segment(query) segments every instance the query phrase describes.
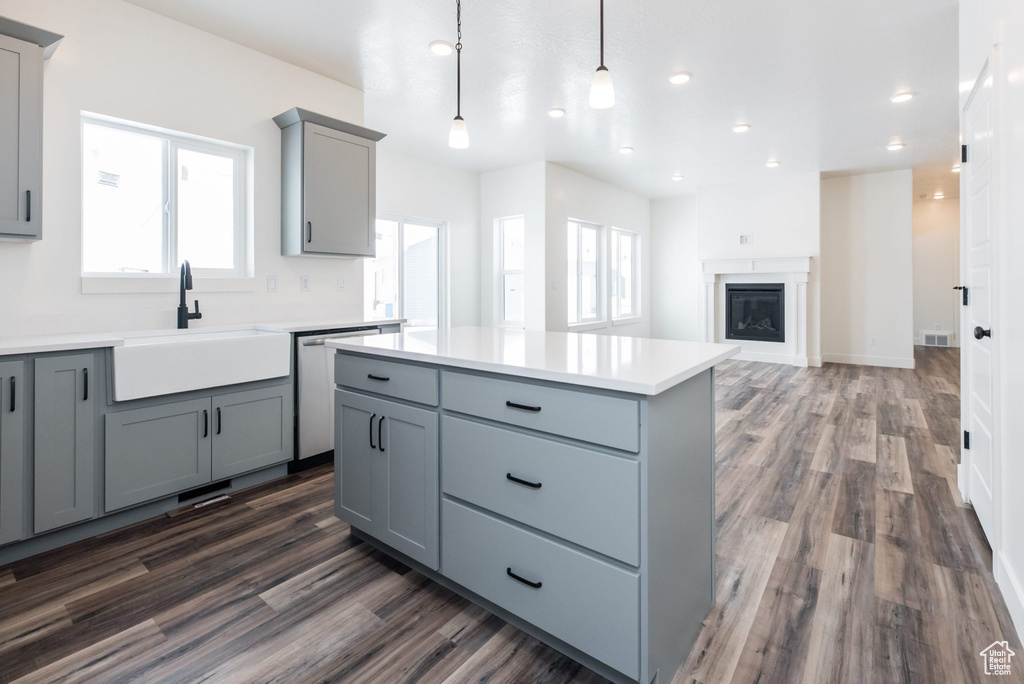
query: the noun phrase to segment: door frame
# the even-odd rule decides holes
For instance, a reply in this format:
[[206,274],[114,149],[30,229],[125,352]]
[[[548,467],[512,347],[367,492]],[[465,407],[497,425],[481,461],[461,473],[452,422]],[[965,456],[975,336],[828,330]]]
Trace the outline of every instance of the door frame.
[[[1003,489],[1002,485],[1001,412],[1001,367],[999,334],[1001,327],[999,292],[999,255],[998,246],[1000,213],[999,170],[1000,159],[998,143],[1000,137],[998,71],[998,46],[994,45],[990,56],[983,66],[961,111],[961,141],[968,146],[968,164],[970,164],[970,145],[967,112],[979,92],[987,80],[991,79],[991,121],[990,162],[991,168],[989,210],[993,259],[990,268],[991,326],[994,332],[991,342],[993,363],[992,384],[992,462],[993,530],[983,529],[993,552],[993,566],[997,564],[1001,549]],[[971,316],[964,314],[961,307],[960,324],[961,346],[961,431],[967,430],[971,424],[970,393],[970,356]],[[960,274],[962,282],[967,283],[971,273],[969,262],[970,246],[967,233],[969,212],[967,206],[969,169],[962,163],[960,178]],[[972,452],[965,448],[961,438],[960,451],[961,456],[957,471],[959,492],[964,502],[970,503]]]

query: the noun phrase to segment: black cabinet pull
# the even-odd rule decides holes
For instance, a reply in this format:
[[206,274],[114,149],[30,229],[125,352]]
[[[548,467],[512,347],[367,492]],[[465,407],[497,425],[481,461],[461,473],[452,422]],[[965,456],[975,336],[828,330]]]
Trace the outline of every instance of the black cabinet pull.
[[974,330],[974,335],[975,339],[980,340],[986,337],[991,337],[991,329],[984,329],[978,325]]
[[209,416],[207,410],[203,410],[204,431],[203,436],[204,438],[208,437],[209,428],[208,421]]
[[380,451],[383,452],[385,451],[382,438],[382,426],[385,416],[381,416],[378,425],[378,446]]
[[390,377],[379,376],[372,374],[368,374],[368,379],[377,381],[386,382],[390,380]]
[[542,487],[542,483],[536,482],[532,482],[521,479],[514,476],[511,473],[507,473],[506,476],[507,480],[533,489],[539,489]]
[[531,406],[520,404],[510,401],[506,401],[506,406],[512,408],[532,412],[540,412],[542,407],[536,406]]
[[217,425],[216,434],[221,434],[222,430],[222,412],[221,407],[217,407],[216,411],[217,413]]
[[532,588],[537,589],[542,588],[542,582],[533,582],[526,579],[516,574],[512,570],[509,566],[506,571],[508,576]]
[[369,423],[369,438],[371,449],[375,449],[377,448],[373,441],[373,422],[377,414],[373,413],[371,416]]
[[26,189],[26,222],[31,222],[31,191]]
[[307,221],[307,243],[311,243],[312,235],[312,228],[311,221]]
[[13,376],[10,379],[10,411],[11,413],[15,412],[16,408],[16,380]]
[[83,401],[88,401],[89,397],[89,375],[88,368],[84,368],[83,371],[84,384],[84,388]]

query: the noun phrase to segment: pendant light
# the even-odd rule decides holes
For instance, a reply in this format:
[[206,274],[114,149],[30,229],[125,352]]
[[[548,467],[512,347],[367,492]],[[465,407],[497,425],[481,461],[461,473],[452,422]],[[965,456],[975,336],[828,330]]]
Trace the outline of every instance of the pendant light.
[[469,145],[468,129],[464,120],[461,116],[461,51],[462,47],[461,36],[461,0],[457,0],[457,41],[456,45],[457,59],[457,113],[450,130],[448,143],[450,148],[459,149],[466,149]]
[[604,0],[600,0],[600,64],[593,78],[589,98],[590,107],[597,109],[607,109],[612,107],[615,102],[614,91],[610,74],[603,61],[604,43]]

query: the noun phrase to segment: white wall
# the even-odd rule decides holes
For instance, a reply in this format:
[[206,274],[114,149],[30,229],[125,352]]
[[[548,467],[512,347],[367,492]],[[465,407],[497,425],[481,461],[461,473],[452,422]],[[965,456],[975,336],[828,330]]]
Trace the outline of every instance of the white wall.
[[701,322],[703,314],[703,288],[699,265],[697,235],[697,199],[695,195],[651,200],[651,336],[657,338],[697,341],[701,339]]
[[913,337],[912,171],[896,171],[826,179],[821,182],[822,349],[824,361],[913,368]]
[[537,162],[521,166],[484,173],[480,180],[480,299],[481,325],[497,325],[501,323],[500,290],[497,283],[499,252],[497,241],[497,219],[522,215],[525,223],[525,288],[524,299],[525,329],[540,330],[545,329],[545,236],[546,232],[545,205],[545,162]]
[[954,346],[959,346],[958,314],[961,303],[960,294],[952,289],[959,284],[959,200],[950,198],[938,200],[930,199],[913,201],[913,303],[915,344],[922,344],[922,331],[952,331]]
[[650,255],[652,247],[650,224],[650,200],[593,178],[552,163],[547,163],[545,196],[547,233],[545,254],[547,282],[546,330],[565,332],[568,328],[567,282],[567,225],[569,219],[583,220],[611,228],[615,227],[639,233],[641,243],[641,317],[637,323],[613,326],[609,321],[597,328],[588,328],[588,332],[632,336],[649,337],[651,330],[651,272]]
[[432,162],[389,150],[386,138],[377,147],[377,211],[382,214],[393,214],[444,221],[448,223],[449,321],[451,326],[480,325],[480,201],[480,174]]
[[[821,329],[819,310],[820,262],[820,178],[818,173],[779,175],[769,171],[760,181],[734,185],[699,188],[697,195],[697,240],[699,259],[720,259],[794,257],[811,257],[811,271],[808,284],[808,355],[811,365],[820,365]],[[740,245],[740,235],[752,235],[752,244]]]
[[[1016,310],[1020,292],[1024,287],[1024,271],[1019,264],[1024,249],[1024,194],[1018,190],[1024,186],[1024,70],[1024,4],[1017,0],[965,0],[960,3],[960,83],[974,83],[987,60],[992,59],[996,95],[995,188],[999,202],[993,217],[998,248],[1000,277],[998,287],[1000,301],[992,339],[999,365],[999,395],[1002,417],[998,440],[1002,447],[1001,476],[996,481],[1002,486],[1001,507],[996,511],[997,529],[989,532],[993,553],[995,575],[1019,634],[1024,632],[1024,537],[1019,522],[1024,519],[1024,498],[1019,495],[1024,486],[1024,463],[1018,443],[1019,414],[1024,402],[1024,367],[1019,352],[1024,348],[1024,319]],[[961,88],[961,107],[965,104],[970,89]]]

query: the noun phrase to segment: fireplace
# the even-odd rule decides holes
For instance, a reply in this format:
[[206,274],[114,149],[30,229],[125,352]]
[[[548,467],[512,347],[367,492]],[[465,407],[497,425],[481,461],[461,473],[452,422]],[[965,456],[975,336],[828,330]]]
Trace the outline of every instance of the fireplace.
[[726,339],[750,340],[785,343],[785,286],[782,282],[773,284],[726,284]]

